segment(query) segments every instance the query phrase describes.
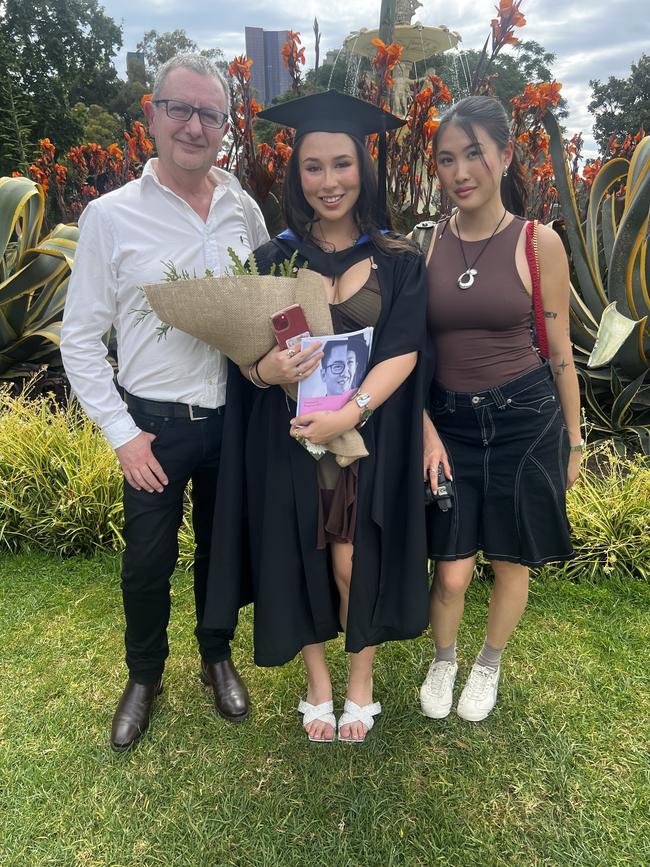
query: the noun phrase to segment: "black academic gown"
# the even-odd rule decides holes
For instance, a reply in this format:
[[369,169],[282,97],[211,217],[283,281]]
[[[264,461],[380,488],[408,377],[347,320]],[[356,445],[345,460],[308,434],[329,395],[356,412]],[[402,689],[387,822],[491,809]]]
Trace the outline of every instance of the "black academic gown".
[[[280,665],[292,659],[303,646],[333,639],[340,631],[338,598],[328,550],[316,549],[319,499],[316,461],[289,434],[289,423],[297,408],[279,386],[263,391],[253,388],[230,363],[222,465],[218,488],[207,603],[204,626],[229,630],[236,626],[238,606],[253,598],[255,663],[263,666]],[[381,316],[375,328],[370,365],[417,350],[420,354],[417,366],[400,388],[374,413],[361,431],[370,456],[359,461],[357,518],[345,648],[352,653],[388,640],[415,638],[428,626],[428,581],[422,471],[422,415],[425,386],[426,282],[423,258],[409,252],[386,254],[368,242],[367,256],[372,254],[381,291]],[[260,273],[267,273],[273,262],[281,263],[287,256],[286,246],[271,241],[255,252]]]

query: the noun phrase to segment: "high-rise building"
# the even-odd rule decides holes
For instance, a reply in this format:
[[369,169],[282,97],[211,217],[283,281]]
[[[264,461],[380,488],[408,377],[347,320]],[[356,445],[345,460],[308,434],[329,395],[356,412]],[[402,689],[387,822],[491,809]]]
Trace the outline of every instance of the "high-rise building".
[[291,87],[291,77],[282,57],[282,49],[287,40],[288,31],[266,31],[262,28],[246,26],[245,30],[246,46],[246,55],[254,61],[251,70],[251,79],[252,87],[257,91],[258,99],[264,106],[268,106],[275,97],[283,93]]

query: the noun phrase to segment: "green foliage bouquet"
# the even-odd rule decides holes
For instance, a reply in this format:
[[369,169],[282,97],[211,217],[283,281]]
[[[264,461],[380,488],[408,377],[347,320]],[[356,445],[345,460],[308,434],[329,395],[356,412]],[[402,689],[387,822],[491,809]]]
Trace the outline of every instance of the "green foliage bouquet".
[[150,307],[164,325],[158,332],[165,332],[165,326],[173,326],[213,346],[240,366],[248,366],[268,352],[276,343],[270,319],[275,312],[292,304],[301,304],[313,335],[331,334],[333,329],[327,300],[320,275],[305,268],[294,268],[292,259],[280,267],[278,275],[260,275],[251,253],[246,268],[230,250],[234,265],[233,273],[218,277],[209,274],[200,278],[177,272],[170,262],[165,282],[144,285],[143,290]]

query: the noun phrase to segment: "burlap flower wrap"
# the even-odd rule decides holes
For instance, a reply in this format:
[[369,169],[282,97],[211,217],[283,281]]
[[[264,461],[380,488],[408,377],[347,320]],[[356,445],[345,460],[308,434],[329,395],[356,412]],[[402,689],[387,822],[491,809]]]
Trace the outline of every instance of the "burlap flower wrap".
[[[330,311],[322,280],[317,273],[301,268],[294,277],[259,276],[245,275],[200,278],[148,284],[142,288],[153,311],[161,321],[193,336],[216,348],[238,365],[247,367],[266,354],[276,343],[270,317],[279,310],[292,304],[301,304],[313,335],[329,335],[333,333]],[[369,454],[358,431],[349,431],[326,444],[327,450],[335,454],[339,466],[346,466]],[[288,386],[286,390],[296,400],[297,386]]]

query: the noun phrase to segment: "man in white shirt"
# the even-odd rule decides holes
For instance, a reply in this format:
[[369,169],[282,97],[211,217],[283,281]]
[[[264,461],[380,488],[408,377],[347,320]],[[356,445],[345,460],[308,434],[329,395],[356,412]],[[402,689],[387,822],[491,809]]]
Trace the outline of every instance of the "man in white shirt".
[[[194,585],[202,680],[213,688],[217,713],[234,722],[247,718],[249,707],[248,693],[230,659],[230,633],[204,629],[202,623],[226,392],[227,361],[217,350],[173,328],[159,341],[153,314],[138,323],[134,310],[144,306],[140,285],[162,280],[167,262],[200,276],[208,269],[217,275],[229,266],[228,247],[243,256],[269,239],[260,210],[233,176],[213,166],[228,127],[229,87],[212,63],[197,55],[179,55],[159,69],[151,101],[144,109],[159,157],[147,162],[141,177],[89,204],[80,220],[80,236],[63,319],[61,351],[71,386],[88,415],[100,426],[117,455],[124,474],[125,548],[122,571],[126,656],[130,676],[113,719],[110,744],[115,751],[128,750],[147,729],[155,698],[162,690],[162,673],[168,652],[167,631],[170,609],[170,579],[176,564],[185,488],[191,479],[195,538]],[[118,393],[102,338],[112,326],[116,328],[120,383],[125,399]]]

